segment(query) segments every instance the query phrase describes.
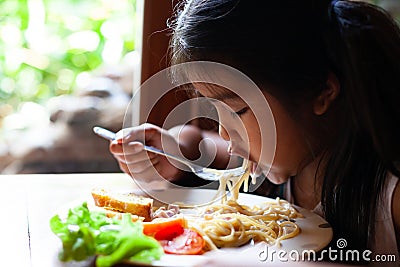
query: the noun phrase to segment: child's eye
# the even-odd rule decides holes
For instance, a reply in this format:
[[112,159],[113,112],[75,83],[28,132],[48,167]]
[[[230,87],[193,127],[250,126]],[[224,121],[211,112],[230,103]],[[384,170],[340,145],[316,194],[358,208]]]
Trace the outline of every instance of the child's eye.
[[247,112],[248,111],[248,107],[246,107],[234,113],[237,115],[240,116]]

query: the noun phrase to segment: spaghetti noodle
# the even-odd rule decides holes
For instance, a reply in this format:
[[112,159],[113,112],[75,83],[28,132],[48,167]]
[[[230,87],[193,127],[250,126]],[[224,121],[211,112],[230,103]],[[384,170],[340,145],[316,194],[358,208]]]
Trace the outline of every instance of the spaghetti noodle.
[[[246,171],[245,172],[242,176],[232,176],[232,174],[229,174],[225,176],[223,175],[219,178],[219,182],[220,182],[216,197],[218,197],[220,194],[222,198],[222,202],[226,202],[227,200],[227,195],[226,188],[227,188],[231,195],[231,200],[237,200],[239,195],[239,190],[243,184],[243,188],[244,192],[248,192],[248,185],[250,174],[249,168],[248,165],[248,161],[245,159],[242,166]],[[254,179],[252,179],[252,183],[256,183]]]
[[[201,210],[198,217],[188,218],[189,225],[197,230],[204,238],[206,242],[206,250],[211,250],[223,247],[237,247],[246,244],[252,240],[255,242],[263,241],[269,244],[280,246],[280,241],[286,239],[294,237],[300,233],[300,229],[293,219],[303,216],[298,212],[286,201],[278,198],[274,201],[250,207],[238,203],[239,189],[243,185],[245,193],[248,189],[249,172],[246,160],[242,166],[247,169],[245,174],[240,177],[235,177],[229,176],[225,177],[221,177],[220,184],[217,195],[223,194],[221,203],[210,205]],[[227,186],[230,193],[229,200],[225,191]]]

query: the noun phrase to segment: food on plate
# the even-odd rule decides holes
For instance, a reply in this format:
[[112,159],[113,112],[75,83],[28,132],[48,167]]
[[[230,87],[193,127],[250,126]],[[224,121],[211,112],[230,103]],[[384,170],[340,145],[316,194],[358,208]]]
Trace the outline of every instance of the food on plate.
[[108,267],[127,259],[131,261],[150,263],[161,258],[164,253],[161,245],[155,238],[143,234],[143,226],[141,222],[132,222],[130,214],[124,214],[121,219],[107,217],[104,212],[96,211],[90,211],[86,202],[74,208],[69,209],[68,213],[64,219],[57,215],[53,216],[50,221],[51,230],[61,239],[63,247],[59,255],[60,261],[68,261],[72,260],[79,261],[86,260],[88,257],[97,255],[96,262],[96,267]]
[[170,254],[185,255],[194,255],[199,254],[202,252],[205,242],[202,236],[196,230],[185,228],[182,233],[171,239],[165,239],[160,241],[161,244],[165,252]]
[[143,233],[147,235],[155,237],[158,240],[167,240],[171,239],[184,232],[184,228],[187,227],[187,223],[185,219],[181,216],[173,218],[157,218],[150,222],[143,222]]
[[153,199],[146,197],[137,195],[133,193],[123,193],[108,191],[104,189],[93,189],[91,193],[94,200],[96,206],[100,207],[117,212],[128,213],[139,216],[144,218],[144,221],[151,221],[151,216],[153,204]]
[[251,207],[241,205],[234,200],[230,200],[224,203],[207,206],[199,211],[199,215],[192,218],[187,218],[189,225],[201,233],[206,242],[206,246],[205,250],[211,250],[223,247],[238,247],[247,243],[251,240],[256,242],[263,241],[269,244],[280,246],[280,241],[286,239],[294,237],[300,233],[300,229],[293,219],[303,216],[293,208],[287,201],[278,198],[273,202],[267,202]]
[[175,215],[180,213],[180,210],[179,205],[175,204],[169,204],[168,207],[161,206],[156,210],[153,212],[152,217],[153,219],[158,218],[169,218],[175,216]]
[[[104,189],[94,189],[91,193],[95,204],[88,207],[86,202],[75,208],[70,209],[67,217],[63,219],[58,215],[54,216],[50,223],[52,231],[59,236],[63,244],[63,250],[60,255],[60,260],[84,260],[90,256],[99,255],[96,259],[96,266],[109,266],[125,260],[146,262],[150,263],[161,258],[164,253],[180,255],[195,255],[225,247],[238,247],[253,241],[266,243],[279,246],[282,240],[297,236],[301,230],[294,220],[303,216],[289,203],[279,198],[252,206],[247,206],[240,203],[239,188],[243,185],[244,191],[248,190],[249,169],[245,160],[243,166],[247,171],[240,177],[225,176],[221,178],[221,183],[216,196],[223,194],[221,202],[214,201],[208,206],[185,209],[179,207],[176,203],[165,206],[153,207],[153,199],[131,193],[123,193],[111,191]],[[229,194],[225,193],[228,187]]]
[[[179,206],[173,204],[169,204],[168,207],[162,206],[157,209],[152,213],[150,208],[148,217],[152,218],[142,222],[143,228],[143,233],[154,238],[160,242],[166,253],[191,255],[201,253],[204,245],[204,239],[196,230],[186,228],[188,227],[186,219],[180,214]],[[142,211],[143,209],[141,205],[137,205],[136,199],[140,199],[142,203],[152,203],[152,199],[148,200],[149,198],[138,196],[132,193],[118,193],[102,189],[96,189],[91,192],[96,206],[99,207],[104,207],[116,211],[113,213],[118,214],[117,210],[121,210],[121,214],[126,213],[134,216],[138,214],[144,215],[142,213],[138,213],[137,210]],[[133,201],[135,205],[132,204]]]
[[[237,247],[245,244],[252,240],[256,242],[263,241],[269,244],[280,246],[280,241],[286,239],[294,237],[300,233],[300,229],[294,221],[295,218],[303,217],[300,213],[296,211],[292,205],[286,201],[278,198],[273,202],[264,203],[253,207],[249,207],[238,203],[239,190],[243,185],[243,191],[247,193],[250,174],[248,164],[248,160],[244,159],[242,166],[246,171],[242,176],[238,177],[227,175],[220,177],[220,184],[216,196],[222,196],[221,203],[217,203],[207,206],[199,211],[199,215],[188,219],[190,226],[200,232],[206,241],[206,249],[212,250],[223,247]],[[252,184],[256,182],[255,177],[252,177]],[[229,199],[226,191],[227,187],[230,194]]]
[[[167,208],[163,206],[154,211],[151,215],[153,219],[151,223],[144,222],[144,233],[152,236],[159,240],[168,240],[171,242],[176,237],[184,232],[184,229],[190,229],[194,230],[201,235],[204,240],[202,251],[212,250],[224,247],[239,247],[252,241],[256,242],[263,241],[271,245],[275,245],[280,246],[282,240],[294,237],[300,233],[300,229],[294,220],[302,216],[291,204],[284,200],[278,198],[274,201],[271,201],[251,207],[245,205],[239,204],[238,200],[239,194],[239,188],[243,185],[244,191],[247,191],[249,179],[248,162],[244,160],[243,167],[247,170],[241,177],[233,177],[229,175],[221,178],[220,186],[217,192],[217,196],[222,194],[222,199],[220,203],[214,203],[205,207],[197,208],[195,213],[186,214],[184,217],[180,213],[180,209],[178,205],[170,204]],[[166,249],[163,245],[165,252],[169,253],[173,250]],[[110,201],[110,208],[115,209]],[[226,193],[226,187],[228,188],[229,196]],[[120,205],[125,206],[128,204],[118,203]],[[105,195],[107,190],[101,190]],[[108,191],[107,194],[115,194]],[[160,229],[160,225],[166,229]]]
[[105,213],[107,217],[112,218],[122,219],[122,217],[126,214],[130,215],[132,221],[134,222],[139,221],[143,222],[145,219],[145,218],[134,214],[123,212],[121,212],[105,208],[97,207],[96,208],[92,206],[90,209],[92,211],[96,210]]

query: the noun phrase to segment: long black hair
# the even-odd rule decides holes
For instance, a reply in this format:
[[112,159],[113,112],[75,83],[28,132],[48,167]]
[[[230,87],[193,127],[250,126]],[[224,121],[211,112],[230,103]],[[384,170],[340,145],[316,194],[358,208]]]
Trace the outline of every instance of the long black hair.
[[[326,161],[321,199],[326,218],[334,229],[334,240],[341,238],[348,240],[348,249],[357,249],[361,251],[370,247],[373,237],[376,211],[387,176],[391,173],[399,177],[400,172],[396,165],[400,156],[400,59],[400,30],[396,23],[385,10],[366,2],[342,0],[337,1],[319,0],[290,0],[268,1],[234,0],[191,0],[184,4],[182,9],[178,9],[176,19],[172,21],[171,63],[176,64],[189,61],[206,60],[228,64],[245,73],[262,88],[274,95],[305,128],[306,135],[317,137],[314,132],[324,135],[325,141],[318,152],[323,154]],[[322,116],[313,119],[313,126],[306,120],[311,116],[304,116],[306,103],[310,103],[321,93],[331,73],[337,78],[340,84],[340,92],[332,109]]]

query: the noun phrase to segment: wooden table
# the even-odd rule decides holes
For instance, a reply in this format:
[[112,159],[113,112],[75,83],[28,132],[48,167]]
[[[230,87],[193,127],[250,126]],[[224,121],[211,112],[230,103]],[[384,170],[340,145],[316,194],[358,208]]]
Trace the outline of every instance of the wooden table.
[[0,232],[0,266],[18,266],[46,267],[69,266],[58,261],[57,256],[61,243],[57,236],[52,233],[49,226],[49,220],[56,212],[77,200],[89,197],[91,189],[95,187],[103,187],[113,189],[137,189],[136,185],[128,175],[120,173],[110,174],[97,173],[99,174],[63,174],[45,175],[41,174],[29,175],[0,175],[0,200],[2,205],[1,209]]

